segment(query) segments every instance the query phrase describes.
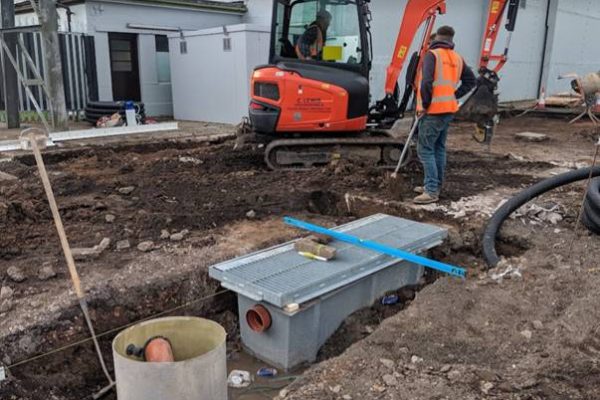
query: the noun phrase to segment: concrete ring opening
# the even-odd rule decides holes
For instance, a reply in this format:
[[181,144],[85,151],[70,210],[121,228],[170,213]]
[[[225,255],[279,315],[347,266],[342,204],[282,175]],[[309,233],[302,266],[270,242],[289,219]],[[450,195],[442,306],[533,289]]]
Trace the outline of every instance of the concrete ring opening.
[[[179,400],[192,400],[200,398],[219,400],[227,400],[226,333],[223,327],[217,323],[206,319],[191,317],[167,317],[148,321],[135,325],[119,333],[113,341],[113,351],[117,390],[117,399],[122,400],[160,400],[168,398],[175,398]],[[149,338],[165,337],[171,345],[175,362],[145,362],[143,359],[127,353],[127,348],[132,344],[138,347],[144,347]],[[180,382],[187,382],[182,386]]]
[[258,304],[246,311],[246,319],[247,323],[251,330],[255,332],[260,333],[267,331],[271,327],[272,321],[271,316],[269,312],[264,306]]

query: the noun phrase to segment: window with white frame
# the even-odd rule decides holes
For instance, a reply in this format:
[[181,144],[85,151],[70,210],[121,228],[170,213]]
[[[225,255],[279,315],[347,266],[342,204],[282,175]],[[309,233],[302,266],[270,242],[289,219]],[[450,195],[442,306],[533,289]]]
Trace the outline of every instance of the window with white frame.
[[168,39],[166,35],[155,35],[156,61],[157,59],[157,77],[159,83],[171,83],[171,77],[169,55],[169,43]]

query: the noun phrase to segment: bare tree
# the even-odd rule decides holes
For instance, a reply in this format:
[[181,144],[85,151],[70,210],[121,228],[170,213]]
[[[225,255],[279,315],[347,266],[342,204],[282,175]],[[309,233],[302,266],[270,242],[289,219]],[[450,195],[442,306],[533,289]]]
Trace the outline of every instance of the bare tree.
[[45,64],[45,70],[47,74],[48,89],[53,107],[53,118],[52,125],[55,130],[68,130],[68,118],[62,71],[62,67],[59,44],[58,29],[58,15],[55,0],[39,0],[38,16],[41,27],[41,33],[45,54],[44,60]]

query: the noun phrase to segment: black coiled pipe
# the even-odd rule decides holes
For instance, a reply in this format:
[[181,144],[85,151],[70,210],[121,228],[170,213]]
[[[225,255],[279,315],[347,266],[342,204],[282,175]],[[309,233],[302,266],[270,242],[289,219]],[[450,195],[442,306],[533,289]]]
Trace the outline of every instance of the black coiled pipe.
[[[499,208],[491,217],[485,229],[482,242],[484,258],[489,268],[495,267],[500,260],[495,248],[495,240],[505,220],[516,210],[531,200],[555,188],[589,178],[591,169],[592,177],[600,176],[600,167],[584,168],[572,171],[543,180],[522,191],[510,199]],[[591,230],[600,233],[600,180],[594,179],[591,187],[586,197],[586,207],[591,213],[584,213],[582,220],[585,225]]]
[[600,234],[600,178],[596,178],[591,181],[589,189],[586,195],[582,217],[582,223],[591,231],[597,234]]

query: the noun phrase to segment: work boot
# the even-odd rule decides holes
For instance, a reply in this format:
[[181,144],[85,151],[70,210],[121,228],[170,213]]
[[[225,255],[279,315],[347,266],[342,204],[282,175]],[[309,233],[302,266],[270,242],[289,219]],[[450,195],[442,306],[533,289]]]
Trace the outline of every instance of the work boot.
[[[414,188],[413,191],[418,194],[423,194],[425,191],[423,186],[418,186]],[[440,192],[441,191],[434,192],[439,198]]]
[[438,202],[439,198],[438,195],[425,192],[424,193],[418,196],[413,199],[413,203],[422,205],[426,204],[430,204]]

